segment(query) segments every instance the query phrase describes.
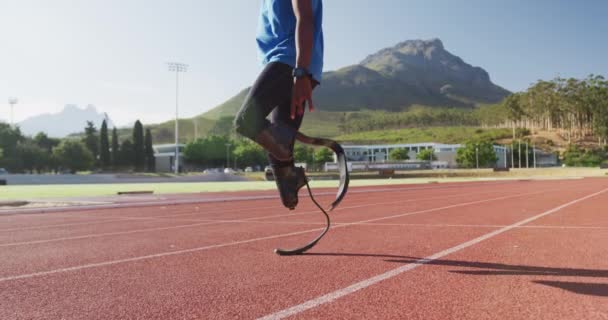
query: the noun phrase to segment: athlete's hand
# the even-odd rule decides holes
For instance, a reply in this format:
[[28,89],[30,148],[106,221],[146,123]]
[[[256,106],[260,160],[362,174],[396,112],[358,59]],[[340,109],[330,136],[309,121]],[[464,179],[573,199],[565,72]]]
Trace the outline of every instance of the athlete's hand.
[[295,78],[294,83],[292,96],[291,109],[291,118],[295,119],[296,115],[304,115],[304,106],[308,103],[309,111],[314,111],[314,106],[312,100],[312,85],[310,77],[304,77],[302,78]]

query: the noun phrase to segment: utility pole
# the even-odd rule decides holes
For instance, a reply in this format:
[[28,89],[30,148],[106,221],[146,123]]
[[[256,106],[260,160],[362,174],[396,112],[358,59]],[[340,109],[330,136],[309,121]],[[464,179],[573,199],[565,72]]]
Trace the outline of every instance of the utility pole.
[[511,148],[510,147],[511,155],[511,168],[513,169],[515,168],[514,155],[514,141],[512,141]]
[[533,153],[533,158],[534,166],[535,170],[537,168],[536,159],[536,152],[535,147],[536,146],[532,145]]
[[526,141],[526,168],[529,169],[529,156],[528,141]]
[[479,169],[479,161],[478,150],[478,146],[476,146],[476,168]]
[[226,148],[226,157],[227,155],[226,163],[226,168],[229,168],[230,165],[228,164],[230,163],[229,160],[229,152],[231,144],[229,143],[227,143],[225,144]]
[[176,62],[168,62],[168,70],[171,72],[175,72],[176,79],[176,83],[175,112],[175,157],[174,170],[175,174],[179,174],[179,125],[178,116],[179,116],[178,112],[179,92],[179,73],[187,71],[188,65],[182,63]]
[[13,127],[14,127],[14,121],[13,114],[14,110],[14,105],[18,103],[18,99],[14,97],[10,97],[8,100],[9,106],[10,104],[10,126]]
[[506,169],[508,168],[507,159],[507,146],[505,146],[504,149],[504,168]]
[[518,140],[518,166],[521,170],[522,167],[521,154],[521,140]]

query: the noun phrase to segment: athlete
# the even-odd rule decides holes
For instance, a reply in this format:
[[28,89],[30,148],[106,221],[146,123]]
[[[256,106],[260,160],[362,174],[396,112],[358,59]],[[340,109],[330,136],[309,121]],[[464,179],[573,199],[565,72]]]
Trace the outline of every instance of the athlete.
[[[264,68],[253,85],[235,119],[235,127],[237,132],[261,145],[267,152],[283,205],[293,210],[298,204],[298,190],[306,184],[303,168],[294,167],[293,149],[295,137],[301,125],[306,107],[313,112],[312,90],[321,82],[323,59],[322,0],[262,0],[257,35],[257,43],[259,55]],[[266,118],[270,114],[270,121]]]

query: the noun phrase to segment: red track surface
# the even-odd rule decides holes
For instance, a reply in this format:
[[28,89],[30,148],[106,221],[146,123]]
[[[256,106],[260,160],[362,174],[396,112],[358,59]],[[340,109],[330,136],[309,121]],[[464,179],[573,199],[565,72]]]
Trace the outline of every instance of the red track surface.
[[[293,257],[278,257],[272,252],[273,248],[300,245],[313,238],[323,226],[323,218],[304,197],[298,210],[289,212],[280,207],[279,199],[267,199],[149,207],[75,211],[43,214],[20,214],[0,216],[0,319],[218,319],[271,317],[361,319],[608,319],[608,179],[586,179],[562,181],[544,181],[354,188],[337,211],[331,213],[335,228],[307,255]],[[321,196],[320,201],[329,203],[332,196]]]

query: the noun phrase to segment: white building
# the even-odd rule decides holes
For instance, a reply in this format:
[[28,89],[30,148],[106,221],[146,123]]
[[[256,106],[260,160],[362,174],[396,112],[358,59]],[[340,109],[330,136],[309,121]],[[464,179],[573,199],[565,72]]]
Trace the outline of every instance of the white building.
[[[153,148],[154,149],[155,165],[156,172],[174,172],[175,154],[175,144],[163,144],[161,145],[154,145]],[[178,146],[179,150],[180,164],[180,168],[182,168],[184,163],[183,152],[185,145],[180,143]]]
[[[395,149],[406,149],[410,159],[416,159],[417,154],[423,150],[432,149],[438,160],[433,162],[433,167],[442,167],[453,168],[457,167],[456,159],[457,151],[461,146],[460,144],[444,144],[432,142],[426,143],[396,144],[364,145],[343,145],[348,162],[381,163],[388,162],[390,152]],[[495,167],[503,168],[508,164],[505,160],[506,151],[506,147],[494,145],[494,149],[498,158]]]

